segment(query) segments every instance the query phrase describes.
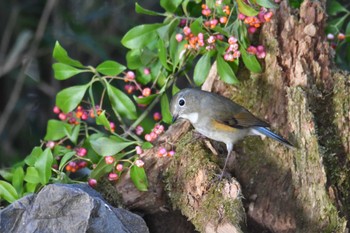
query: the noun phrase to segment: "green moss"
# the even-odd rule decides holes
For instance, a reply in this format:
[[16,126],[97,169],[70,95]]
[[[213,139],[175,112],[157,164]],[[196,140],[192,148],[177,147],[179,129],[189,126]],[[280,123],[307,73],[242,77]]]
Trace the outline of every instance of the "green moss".
[[96,191],[98,191],[108,203],[115,207],[123,208],[124,207],[122,204],[122,199],[120,195],[118,193],[113,185],[107,178],[103,177],[98,180],[98,184],[96,188]]
[[[215,178],[218,172],[217,167],[210,159],[211,155],[210,151],[204,148],[200,140],[194,140],[190,131],[178,141],[176,146],[177,150],[176,156],[168,168],[165,179],[166,187],[174,209],[180,209],[185,216],[191,221],[200,232],[206,231],[200,228],[207,225],[209,221],[215,225],[223,221],[217,211],[225,211],[224,216],[227,217],[226,221],[238,226],[242,221],[244,215],[244,211],[242,205],[241,200],[237,199],[235,200],[223,198],[223,187],[221,182],[215,181]],[[205,181],[200,184],[194,183],[199,170],[205,171]],[[184,186],[193,187],[193,193],[184,193]],[[203,192],[202,194],[196,194],[196,185],[198,185]],[[208,180],[212,180],[212,183],[208,184]],[[193,201],[196,204],[188,204]],[[202,186],[207,186],[208,190]],[[213,212],[213,209],[218,210]]]

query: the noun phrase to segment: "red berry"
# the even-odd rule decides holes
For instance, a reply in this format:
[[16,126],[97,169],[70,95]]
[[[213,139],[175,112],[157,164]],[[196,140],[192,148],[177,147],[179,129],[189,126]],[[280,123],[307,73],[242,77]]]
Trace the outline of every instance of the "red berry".
[[85,111],[81,117],[82,120],[87,120],[88,119],[88,115]]
[[135,131],[137,135],[141,135],[142,134],[144,130],[142,126],[138,125],[135,130]]
[[106,156],[105,159],[106,164],[113,164],[114,162],[114,157],[112,156]]
[[126,74],[125,79],[126,77],[126,81],[130,81],[135,79],[135,73],[132,71],[128,71]]
[[153,119],[156,121],[160,121],[162,119],[162,115],[158,112],[155,112],[153,115]]
[[251,25],[248,29],[248,33],[253,34],[257,31],[257,28],[252,26]]
[[55,142],[53,141],[49,141],[46,143],[46,147],[52,149],[55,147]]
[[144,73],[145,75],[149,75],[151,71],[150,72],[150,68],[144,68]]
[[78,163],[78,167],[81,168],[87,167],[88,163],[85,161],[81,161]]
[[142,94],[144,97],[148,97],[151,93],[151,89],[147,87],[143,89]]
[[92,187],[94,188],[97,184],[97,183],[96,179],[94,179],[90,178],[89,180],[88,178],[88,184]]
[[136,150],[136,154],[138,154],[139,155],[143,153],[143,151],[141,147],[140,146],[136,146],[135,148]]
[[120,172],[123,170],[123,164],[117,164],[116,166],[116,170]]
[[53,111],[55,114],[59,114],[60,113],[60,109],[56,106],[54,106]]
[[59,112],[58,118],[63,121],[65,121],[67,119],[67,115],[61,112],[60,114]]
[[82,147],[77,149],[76,148],[76,152],[77,156],[83,157],[84,156],[87,154],[87,149]]
[[345,39],[345,35],[343,33],[339,33],[337,37],[339,41],[340,40],[344,40]]
[[139,159],[135,161],[135,165],[138,167],[143,167],[144,166],[144,162],[141,160]]
[[118,178],[118,174],[114,173],[109,173],[108,176],[108,180],[113,181],[117,180]]
[[176,34],[176,36],[175,37],[178,42],[181,42],[183,39],[183,35],[181,34]]

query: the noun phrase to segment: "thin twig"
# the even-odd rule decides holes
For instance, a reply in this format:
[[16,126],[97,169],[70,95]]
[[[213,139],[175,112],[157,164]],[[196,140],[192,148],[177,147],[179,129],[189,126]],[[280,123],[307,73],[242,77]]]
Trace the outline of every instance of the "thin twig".
[[[9,19],[2,37],[0,48],[0,63],[4,65],[3,61],[6,53],[6,49],[10,46],[8,46],[10,41],[11,35],[15,26],[15,22],[16,23],[19,11],[17,6],[14,6],[11,11]],[[0,73],[2,73],[1,70]],[[1,66],[0,68],[2,68]]]
[[27,55],[28,59],[24,63],[20,72],[9,100],[0,119],[0,135],[2,135],[4,129],[8,121],[10,116],[13,111],[18,100],[26,77],[25,72],[28,67],[33,56],[34,56],[38,49],[39,44],[43,36],[50,15],[55,5],[57,0],[51,0],[47,1],[37,28],[34,39],[32,43],[29,51]]

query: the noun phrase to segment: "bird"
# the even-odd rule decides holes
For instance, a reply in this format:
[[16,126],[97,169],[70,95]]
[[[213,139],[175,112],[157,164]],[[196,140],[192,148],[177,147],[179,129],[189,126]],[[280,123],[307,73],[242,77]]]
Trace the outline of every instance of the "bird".
[[179,118],[181,118],[189,120],[194,129],[202,135],[213,140],[226,143],[227,155],[223,169],[219,179],[221,180],[224,174],[228,160],[233,149],[234,144],[246,136],[252,135],[256,135],[260,136],[264,135],[281,143],[289,148],[294,149],[293,145],[281,136],[269,129],[269,124],[255,116],[244,107],[223,96],[213,93],[194,88],[185,88],[174,95],[170,103],[170,111],[172,115],[172,121],[174,122]]

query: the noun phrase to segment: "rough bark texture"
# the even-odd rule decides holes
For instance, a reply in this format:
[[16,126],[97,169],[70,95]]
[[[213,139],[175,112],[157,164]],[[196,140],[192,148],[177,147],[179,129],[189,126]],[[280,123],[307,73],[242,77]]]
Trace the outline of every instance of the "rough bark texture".
[[[326,18],[324,2],[305,0],[299,10],[291,10],[286,0],[282,2],[273,21],[263,27],[261,41],[267,48],[264,73],[243,80],[239,88],[226,85],[217,79],[215,69],[212,70],[210,79],[203,87],[231,98],[271,124],[271,128],[296,145],[297,149],[291,150],[269,139],[248,138],[235,146],[234,159],[229,163],[229,168],[240,184],[232,178],[218,183],[213,181],[219,168],[212,160],[219,160],[215,153],[226,154],[225,150],[215,143],[213,148],[195,139],[187,132],[190,128],[188,123],[176,124],[169,129],[154,149],[150,150],[143,156],[150,182],[150,191],[142,193],[137,192],[127,176],[117,185],[120,200],[126,207],[153,213],[173,208],[178,209],[202,232],[245,232],[243,221],[246,212],[248,232],[346,232],[350,209],[350,172],[348,168],[350,159],[350,84],[350,75],[333,70],[331,64],[331,50],[324,37],[324,26]],[[158,146],[176,147],[177,153],[176,158],[156,158]],[[241,184],[244,199],[239,198]],[[242,210],[242,199],[245,209],[245,214]]]
[[[286,2],[282,3],[274,21],[263,28],[263,42],[268,49],[266,60],[266,72],[244,83],[243,87],[234,93],[233,99],[252,110],[259,116],[272,123],[272,127],[295,144],[298,148],[293,151],[286,149],[274,142],[254,138],[246,140],[238,147],[238,158],[234,165],[234,172],[243,189],[243,194],[248,198],[246,203],[248,217],[252,223],[258,226],[258,232],[264,229],[274,232],[345,232],[346,220],[341,217],[348,213],[349,200],[330,197],[328,190],[339,189],[342,195],[348,197],[349,191],[341,186],[345,184],[349,187],[349,173],[341,163],[340,159],[349,163],[349,76],[331,73],[330,67],[330,49],[328,44],[324,39],[323,29],[326,17],[322,3],[315,1],[304,1],[299,12],[292,13]],[[331,178],[340,172],[343,176],[343,182],[336,181]],[[333,167],[328,166],[330,162],[335,163]],[[336,184],[329,186],[334,180]]]

